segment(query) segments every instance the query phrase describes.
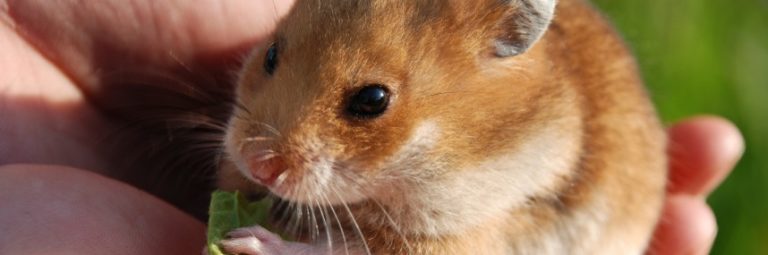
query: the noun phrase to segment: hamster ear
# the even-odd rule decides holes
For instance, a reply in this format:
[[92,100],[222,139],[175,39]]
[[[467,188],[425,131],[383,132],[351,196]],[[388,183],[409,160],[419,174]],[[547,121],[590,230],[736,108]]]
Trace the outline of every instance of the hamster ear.
[[499,57],[508,57],[522,54],[535,44],[546,31],[554,15],[556,0],[496,0],[503,1],[509,10],[501,22],[500,26],[502,33],[496,38],[495,45],[495,54]]

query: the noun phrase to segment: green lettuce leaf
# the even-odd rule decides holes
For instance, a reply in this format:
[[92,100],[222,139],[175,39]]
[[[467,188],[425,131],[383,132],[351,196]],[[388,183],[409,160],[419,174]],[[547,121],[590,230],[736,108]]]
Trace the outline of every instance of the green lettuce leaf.
[[266,198],[259,201],[253,202],[248,201],[243,195],[238,192],[217,191],[212,194],[209,210],[209,216],[207,234],[207,246],[209,255],[225,255],[217,245],[223,239],[227,233],[237,228],[257,225],[266,226],[270,209],[272,205],[272,201]]

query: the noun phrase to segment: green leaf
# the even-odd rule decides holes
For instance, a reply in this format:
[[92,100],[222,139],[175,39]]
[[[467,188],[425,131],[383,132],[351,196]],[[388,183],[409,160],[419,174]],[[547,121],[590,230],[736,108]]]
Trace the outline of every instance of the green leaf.
[[249,202],[243,195],[237,192],[216,191],[212,194],[209,210],[209,215],[207,237],[208,251],[209,255],[224,255],[217,244],[223,239],[227,233],[237,228],[258,225],[266,226],[269,213],[272,204],[272,200],[266,198],[256,202]]

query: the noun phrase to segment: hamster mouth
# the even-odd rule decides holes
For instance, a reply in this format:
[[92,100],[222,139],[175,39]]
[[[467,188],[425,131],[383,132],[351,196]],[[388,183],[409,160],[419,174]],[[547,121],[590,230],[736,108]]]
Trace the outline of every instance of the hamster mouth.
[[228,147],[239,173],[253,183],[268,189],[272,196],[295,203],[302,203],[329,206],[353,203],[367,199],[372,192],[369,177],[360,175],[361,171],[351,164],[346,156],[339,158],[333,155],[333,145],[328,145],[329,141],[322,140],[315,136],[308,135],[302,138],[300,143],[291,143],[284,140],[276,141],[274,139],[253,141],[246,140],[239,143],[231,143]]
[[328,158],[312,157],[311,160],[307,159],[295,167],[284,167],[291,164],[283,159],[276,158],[269,162],[264,163],[259,167],[263,169],[272,168],[267,174],[257,173],[265,177],[257,177],[253,173],[255,181],[269,189],[272,195],[291,202],[322,206],[333,206],[356,203],[368,199],[370,185],[365,185],[365,178],[356,174],[354,170],[343,167]]
[[268,155],[266,156],[256,156],[249,159],[248,166],[251,177],[261,184],[267,187],[273,186],[277,181],[282,182],[286,178],[287,170],[285,162],[281,156]]

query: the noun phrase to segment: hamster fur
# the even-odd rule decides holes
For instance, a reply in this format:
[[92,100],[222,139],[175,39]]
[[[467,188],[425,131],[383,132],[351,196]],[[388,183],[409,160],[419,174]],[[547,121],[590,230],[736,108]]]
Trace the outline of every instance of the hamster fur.
[[[370,0],[299,0],[274,33],[274,44],[256,48],[242,70],[237,86],[237,106],[229,123],[224,145],[229,159],[218,175],[221,189],[259,190],[262,186],[286,205],[275,211],[275,224],[297,233],[306,253],[371,254],[644,254],[661,210],[666,176],[665,135],[638,75],[635,61],[609,24],[584,0],[443,0]],[[389,97],[384,112],[371,116],[350,113],[350,102],[364,87],[379,86]],[[247,254],[269,254],[269,241],[251,237],[250,250],[242,239],[234,249]]]

